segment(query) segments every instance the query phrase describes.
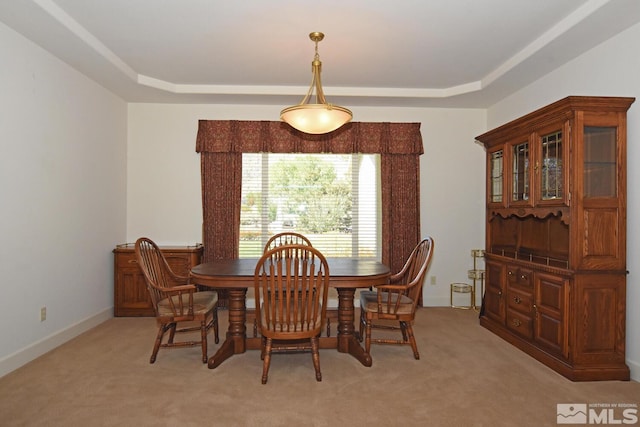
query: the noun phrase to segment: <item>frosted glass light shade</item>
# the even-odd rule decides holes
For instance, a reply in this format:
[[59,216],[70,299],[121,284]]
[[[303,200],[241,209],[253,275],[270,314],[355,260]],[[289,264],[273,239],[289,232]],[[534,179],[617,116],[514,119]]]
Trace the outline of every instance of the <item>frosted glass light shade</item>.
[[301,104],[295,106],[289,107],[282,110],[280,115],[281,119],[296,129],[303,132],[311,134],[324,134],[335,130],[352,120],[352,112],[346,108],[329,104]]

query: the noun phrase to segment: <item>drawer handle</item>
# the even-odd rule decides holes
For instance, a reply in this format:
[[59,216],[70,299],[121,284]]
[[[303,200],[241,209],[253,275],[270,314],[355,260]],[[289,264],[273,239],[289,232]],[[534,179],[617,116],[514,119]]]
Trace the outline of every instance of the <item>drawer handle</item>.
[[128,260],[128,263],[131,264],[137,264],[138,262],[137,260],[133,259],[132,260]]
[[521,279],[523,280],[527,280],[527,276],[525,275],[521,275]]
[[521,299],[517,296],[513,298],[515,303],[518,304],[522,303],[521,302]]
[[507,275],[508,274],[510,276],[514,275],[513,274],[513,272],[512,271],[508,271]]
[[522,323],[521,322],[519,319],[514,319],[513,318],[512,323],[515,327],[517,327],[521,326]]

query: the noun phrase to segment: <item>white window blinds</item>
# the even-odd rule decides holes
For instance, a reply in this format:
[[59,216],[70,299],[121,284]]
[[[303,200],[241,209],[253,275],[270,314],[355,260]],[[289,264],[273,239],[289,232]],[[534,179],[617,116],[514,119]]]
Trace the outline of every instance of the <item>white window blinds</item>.
[[265,243],[271,235],[284,231],[294,231],[305,235],[326,257],[351,257],[380,259],[380,166],[379,154],[333,154],[245,153],[243,157],[242,192],[240,236],[240,257],[255,257],[261,255]]

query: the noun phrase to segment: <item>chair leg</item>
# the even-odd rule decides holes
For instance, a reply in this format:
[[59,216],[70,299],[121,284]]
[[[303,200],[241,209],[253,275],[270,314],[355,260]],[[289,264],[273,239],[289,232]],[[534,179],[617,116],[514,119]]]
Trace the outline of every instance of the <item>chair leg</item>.
[[219,334],[218,311],[217,307],[216,307],[213,312],[213,319],[214,337],[215,343],[218,344],[219,342]]
[[407,322],[401,321],[399,322],[400,326],[400,330],[402,334],[403,340],[406,344],[409,341],[408,338],[406,323]]
[[316,376],[316,381],[322,381],[322,377],[320,368],[319,349],[319,342],[318,337],[311,338],[312,358],[315,370]]
[[208,359],[207,354],[207,323],[206,318],[201,321],[201,337],[202,357],[202,361],[203,363],[207,363]]
[[164,334],[166,331],[168,327],[167,325],[160,325],[158,331],[154,345],[151,357],[150,358],[150,363],[153,364],[156,360],[157,356]]
[[177,323],[172,323],[168,325],[168,328],[170,332],[168,342],[169,344],[173,344],[177,326]]
[[372,325],[372,319],[366,318],[365,331],[365,353],[370,354],[371,343]]
[[[253,338],[257,338],[258,336],[258,322],[255,313],[255,309],[247,309],[246,312],[246,320],[247,324],[251,324],[252,326]],[[249,332],[247,329],[247,333]]]
[[360,316],[359,329],[358,338],[361,343],[363,340],[364,334],[363,336],[364,331],[365,321],[365,312],[361,307],[360,312]]
[[270,367],[270,363],[272,347],[272,339],[270,338],[266,338],[266,341],[264,353],[263,371],[262,378],[262,384],[266,384],[267,383],[269,367]]
[[411,345],[414,354],[414,358],[417,360],[420,358],[415,339],[412,326],[410,322],[401,322],[404,324],[404,328],[406,328],[408,339]]

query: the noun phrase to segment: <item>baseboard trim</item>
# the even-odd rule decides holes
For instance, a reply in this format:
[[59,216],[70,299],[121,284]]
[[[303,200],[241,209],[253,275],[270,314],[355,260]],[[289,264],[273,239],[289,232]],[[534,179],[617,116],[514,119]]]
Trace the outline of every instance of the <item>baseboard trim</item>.
[[626,360],[626,363],[630,370],[630,376],[631,380],[638,382],[640,382],[640,363],[634,361],[628,360]]
[[113,306],[94,315],[80,321],[50,335],[12,354],[0,359],[0,378],[48,352],[105,321],[113,317]]
[[423,296],[423,307],[450,307],[450,301],[449,297],[439,296]]

